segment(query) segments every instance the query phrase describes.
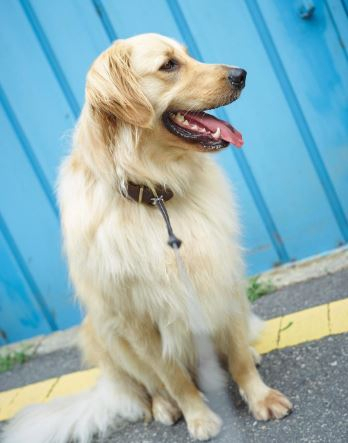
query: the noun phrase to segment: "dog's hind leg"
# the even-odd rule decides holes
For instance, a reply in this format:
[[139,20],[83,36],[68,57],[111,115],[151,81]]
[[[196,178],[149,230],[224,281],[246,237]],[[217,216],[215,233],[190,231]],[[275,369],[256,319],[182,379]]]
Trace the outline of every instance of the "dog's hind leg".
[[[98,339],[94,328],[90,320],[86,319],[83,326],[82,335],[82,345],[86,359],[95,364],[100,364],[109,360],[110,369],[120,367],[131,379],[128,384],[133,385],[139,383],[138,390],[140,394],[145,388],[152,401],[152,415],[155,420],[167,425],[172,425],[180,418],[182,414],[175,401],[169,395],[160,379],[149,365],[144,361],[142,361],[125,338],[114,336],[112,339],[113,352],[111,353],[104,349],[102,341]],[[103,357],[99,354],[103,351]],[[142,394],[140,398],[145,398]]]
[[155,420],[167,425],[172,425],[180,418],[182,414],[175,401],[170,396],[164,386],[164,385],[152,368],[135,353],[129,342],[125,339],[120,337],[115,337],[115,357],[118,363],[124,370],[145,387],[152,399],[152,413]]
[[[221,427],[221,420],[205,403],[202,395],[195,385],[187,369],[173,358],[167,358],[163,356],[161,339],[159,334],[155,327],[151,324],[147,324],[142,326],[139,330],[129,329],[127,337],[138,357],[156,373],[158,377],[163,383],[167,391],[174,400],[182,412],[187,423],[188,429],[194,439],[203,440],[209,439],[217,435]],[[155,409],[163,409],[165,406],[165,399],[158,399],[154,398]]]
[[[143,418],[147,421],[151,420],[152,416],[151,409],[151,400],[145,385],[135,376],[134,372],[129,371],[130,365],[126,364],[126,361],[121,343],[117,336],[111,340],[113,350],[112,354],[108,349],[106,343],[97,335],[92,323],[89,318],[86,318],[81,329],[81,348],[86,361],[93,366],[99,367],[102,374],[104,374],[112,381],[118,384],[118,389],[125,393],[129,393],[129,402],[125,401],[126,408],[121,415],[132,422]],[[155,383],[155,380],[149,379],[149,383]],[[134,413],[131,412],[132,406],[134,403]]]
[[[98,341],[98,346],[84,346],[90,352],[89,359],[96,361],[110,360],[122,365],[121,357],[126,357],[121,369],[126,368],[128,374],[132,373],[132,381],[139,379],[149,390],[156,389],[156,380],[160,380],[160,386],[164,386],[170,397],[164,397],[158,390],[153,397],[153,409],[157,418],[164,422],[168,421],[164,410],[168,411],[168,401],[173,398],[185,417],[189,431],[194,439],[206,440],[217,435],[221,427],[221,420],[205,403],[202,395],[195,385],[187,369],[172,358],[165,358],[163,355],[161,338],[159,332],[151,322],[133,322],[131,326],[123,325],[123,338],[110,334],[100,338],[92,334]],[[130,345],[127,349],[127,353],[122,353],[120,345],[122,341]],[[109,346],[103,358],[99,353],[103,346]],[[124,364],[127,360],[128,367]],[[93,352],[97,353],[94,357]],[[139,373],[143,370],[143,374]]]

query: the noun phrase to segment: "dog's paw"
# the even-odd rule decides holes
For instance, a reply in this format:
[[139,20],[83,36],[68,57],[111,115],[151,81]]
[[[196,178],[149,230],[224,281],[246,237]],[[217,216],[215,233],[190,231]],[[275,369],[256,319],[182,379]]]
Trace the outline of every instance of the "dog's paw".
[[131,422],[143,421],[147,423],[152,421],[152,413],[151,406],[150,402],[146,401],[146,400],[134,397],[118,396],[118,401],[120,405],[118,415],[122,418]]
[[259,420],[280,419],[290,414],[292,410],[292,405],[288,398],[280,392],[274,389],[269,388],[263,398],[253,402],[249,402],[249,406],[251,411],[256,419]]
[[217,415],[207,408],[207,410],[201,413],[196,415],[188,420],[187,419],[187,424],[189,432],[194,439],[202,441],[207,440],[211,438],[216,436],[220,431],[222,424],[222,420]]
[[173,403],[167,399],[157,394],[153,399],[152,404],[152,413],[155,420],[165,425],[169,426],[175,424],[182,415],[180,409]]

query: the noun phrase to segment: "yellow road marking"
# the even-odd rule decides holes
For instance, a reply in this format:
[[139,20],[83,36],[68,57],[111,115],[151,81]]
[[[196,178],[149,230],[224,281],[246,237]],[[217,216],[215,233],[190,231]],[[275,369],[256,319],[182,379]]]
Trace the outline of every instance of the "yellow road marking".
[[329,327],[331,334],[337,334],[347,332],[348,318],[348,299],[344,299],[328,304],[329,314]]
[[279,339],[279,329],[280,331],[282,317],[278,317],[272,319],[265,322],[265,326],[259,339],[254,345],[257,351],[261,354],[265,354],[277,348]]
[[[259,340],[254,345],[258,352],[264,354],[274,350],[296,345],[328,336],[348,332],[348,298],[311,308],[268,320]],[[57,397],[76,393],[95,385],[99,372],[98,368],[76,372],[0,393],[0,420],[7,420],[25,406],[34,403],[42,403]]]
[[0,393],[0,420],[4,420],[8,417],[8,413],[7,413],[9,406],[13,403],[21,388],[16,388],[18,389],[13,389]]
[[281,320],[280,333],[279,335],[278,348],[290,347],[291,346],[308,341],[316,340],[329,335],[328,305],[322,305],[317,307],[308,309],[284,316]]
[[55,384],[46,399],[51,399],[56,397],[74,394],[80,392],[85,389],[96,384],[97,379],[99,374],[99,369],[94,368],[94,369],[76,372],[62,376],[57,379],[57,383]]
[[[50,379],[22,387],[12,391],[16,391],[11,399],[1,408],[0,413],[0,420],[3,420],[13,416],[21,409],[24,407],[34,403],[41,403],[45,401],[48,393],[49,393],[56,381],[56,379]],[[2,404],[2,396],[7,394],[11,391],[6,391],[6,392],[0,394],[1,402]]]
[[[259,339],[254,345],[257,351],[262,354],[275,350],[296,345],[328,336],[348,332],[348,298],[337,301],[310,308],[280,317],[275,318],[267,321],[266,326]],[[277,326],[279,326],[276,332]]]

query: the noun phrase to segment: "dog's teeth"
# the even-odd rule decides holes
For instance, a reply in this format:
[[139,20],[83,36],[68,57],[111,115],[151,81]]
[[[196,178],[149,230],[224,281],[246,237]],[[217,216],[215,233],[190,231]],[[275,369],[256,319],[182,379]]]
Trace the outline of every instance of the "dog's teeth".
[[202,127],[201,132],[206,133],[206,129],[204,127],[203,129]]
[[181,122],[183,122],[185,120],[183,115],[182,115],[179,113],[176,114],[176,119]]
[[220,128],[218,127],[216,131],[212,135],[213,138],[218,139],[220,138],[221,132]]
[[197,130],[198,130],[198,126],[194,124],[194,125],[191,126],[192,129]]
[[184,119],[183,123],[185,126],[189,126],[190,125],[188,121],[185,119]]

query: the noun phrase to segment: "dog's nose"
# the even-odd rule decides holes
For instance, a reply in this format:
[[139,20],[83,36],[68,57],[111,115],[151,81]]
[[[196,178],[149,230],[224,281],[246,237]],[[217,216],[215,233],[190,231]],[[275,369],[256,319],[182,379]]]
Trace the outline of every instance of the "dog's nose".
[[247,73],[244,69],[238,68],[231,68],[228,73],[228,78],[230,82],[233,86],[239,86],[244,87]]

